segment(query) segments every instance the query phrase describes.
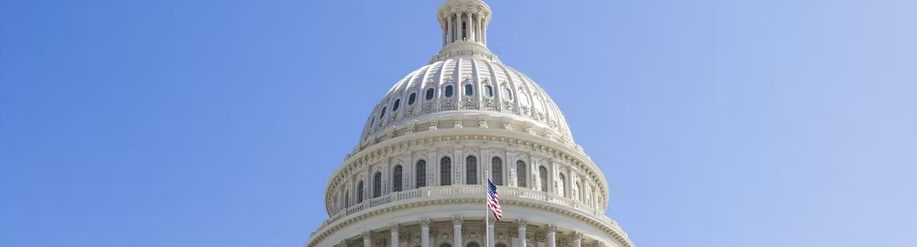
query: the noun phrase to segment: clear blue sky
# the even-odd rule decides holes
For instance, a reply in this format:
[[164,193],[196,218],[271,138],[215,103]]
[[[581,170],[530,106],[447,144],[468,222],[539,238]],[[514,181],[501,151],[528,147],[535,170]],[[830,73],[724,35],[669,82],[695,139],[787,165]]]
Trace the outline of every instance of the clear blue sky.
[[[325,218],[322,197],[326,180],[356,143],[363,121],[373,106],[394,82],[425,63],[439,48],[440,36],[434,14],[440,0],[362,1],[164,1],[5,1],[0,2],[0,246],[230,246],[247,247],[300,246]],[[530,75],[544,87],[564,111],[577,140],[604,171],[613,190],[609,214],[619,220],[638,247],[917,246],[917,1],[774,0],[746,1],[489,1],[495,13],[489,36],[490,46],[506,63]]]

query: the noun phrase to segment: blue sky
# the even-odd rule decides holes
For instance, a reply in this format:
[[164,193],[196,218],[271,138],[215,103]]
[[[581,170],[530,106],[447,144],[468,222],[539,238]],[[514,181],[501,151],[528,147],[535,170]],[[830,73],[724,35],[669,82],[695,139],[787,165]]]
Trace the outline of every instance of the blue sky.
[[[0,246],[300,246],[326,217],[321,200],[327,178],[356,143],[365,116],[396,80],[427,62],[439,47],[439,31],[433,15],[440,1],[197,1],[31,1],[0,1]],[[495,14],[489,33],[490,48],[506,62],[539,82],[564,111],[575,137],[605,173],[613,190],[609,214],[620,221],[638,247],[700,246],[710,247],[805,246],[917,246],[917,51],[917,1],[772,0],[764,1],[489,1]]]

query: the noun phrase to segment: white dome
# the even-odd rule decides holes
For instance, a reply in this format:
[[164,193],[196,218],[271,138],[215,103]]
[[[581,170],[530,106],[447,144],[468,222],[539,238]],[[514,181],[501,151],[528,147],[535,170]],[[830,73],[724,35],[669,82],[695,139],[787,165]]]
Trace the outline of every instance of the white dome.
[[[601,171],[574,141],[561,111],[542,88],[524,74],[503,64],[487,48],[486,30],[491,14],[489,7],[479,0],[447,0],[439,10],[437,17],[441,25],[443,48],[428,64],[410,73],[396,83],[373,109],[365,124],[359,143],[333,174],[326,188],[325,204],[329,217],[311,236],[305,247],[333,246],[344,247],[362,246],[419,247],[449,246],[458,247],[481,246],[483,242],[493,246],[598,246],[633,247],[627,235],[615,221],[605,215],[610,195],[607,181]],[[484,212],[486,184],[499,187],[500,215]]]
[[389,128],[435,115],[439,118],[450,118],[450,115],[463,116],[470,112],[485,112],[498,115],[502,114],[523,117],[539,127],[552,131],[554,136],[558,136],[565,140],[572,140],[568,126],[560,110],[543,89],[526,75],[502,63],[481,45],[471,42],[456,42],[448,45],[431,63],[412,72],[396,83],[375,107],[366,122],[363,132],[363,142],[371,139],[372,135]]

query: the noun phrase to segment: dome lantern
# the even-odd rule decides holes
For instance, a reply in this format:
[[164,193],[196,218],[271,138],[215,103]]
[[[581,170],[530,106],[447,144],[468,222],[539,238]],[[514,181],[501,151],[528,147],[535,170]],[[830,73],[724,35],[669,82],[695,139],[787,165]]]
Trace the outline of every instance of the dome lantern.
[[438,56],[434,60],[461,54],[468,55],[472,54],[477,55],[481,55],[494,60],[495,58],[486,47],[487,41],[487,30],[491,15],[491,11],[488,5],[480,0],[448,0],[439,8],[438,15],[438,19],[442,32],[442,41],[443,47]]

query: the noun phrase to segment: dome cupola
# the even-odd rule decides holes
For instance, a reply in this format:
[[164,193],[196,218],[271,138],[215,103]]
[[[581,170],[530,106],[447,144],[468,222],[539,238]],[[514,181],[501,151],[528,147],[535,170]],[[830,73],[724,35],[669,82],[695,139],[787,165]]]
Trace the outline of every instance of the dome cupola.
[[486,31],[490,19],[491,11],[488,5],[481,1],[477,0],[447,0],[440,8],[438,12],[438,19],[443,32],[443,46],[447,46],[454,43],[461,42],[468,42],[486,46]]
[[457,55],[478,55],[492,59],[496,59],[487,48],[487,30],[491,15],[490,7],[482,1],[478,0],[447,0],[438,10],[438,20],[440,24],[442,32],[442,43],[443,47],[439,54],[434,58],[434,61]]

